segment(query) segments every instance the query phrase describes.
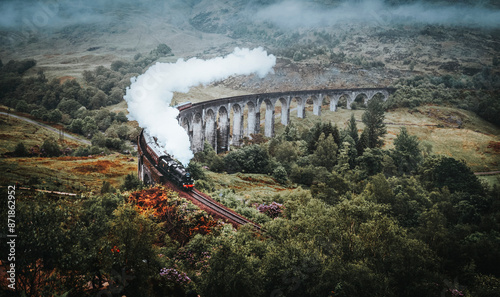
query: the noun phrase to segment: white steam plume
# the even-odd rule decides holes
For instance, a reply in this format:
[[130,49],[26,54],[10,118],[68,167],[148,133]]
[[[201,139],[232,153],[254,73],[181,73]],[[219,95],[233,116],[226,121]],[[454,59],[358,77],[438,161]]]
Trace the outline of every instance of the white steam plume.
[[160,145],[170,154],[186,165],[193,156],[190,147],[189,137],[184,129],[178,123],[177,117],[179,112],[176,108],[170,107],[174,92],[188,92],[190,87],[208,84],[215,81],[224,79],[233,75],[248,75],[254,73],[262,78],[271,71],[276,62],[276,58],[259,47],[253,50],[236,48],[229,55],[208,60],[193,58],[186,61],[180,59],[175,63],[157,63],[149,68],[144,74],[131,79],[131,85],[126,91],[124,98],[128,102],[129,119],[136,120],[141,127],[146,128],[151,136],[156,136]]

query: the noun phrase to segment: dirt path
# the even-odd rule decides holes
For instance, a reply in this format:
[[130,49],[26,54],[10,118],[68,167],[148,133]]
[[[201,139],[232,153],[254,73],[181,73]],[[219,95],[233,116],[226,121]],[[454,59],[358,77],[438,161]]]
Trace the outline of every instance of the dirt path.
[[[9,113],[4,112],[0,112],[0,114],[16,118],[30,123],[47,129],[56,133],[60,133],[60,130],[45,124],[32,120],[28,118]],[[81,143],[87,145],[91,145],[91,141],[84,139],[68,134],[65,133],[64,136],[65,137],[70,139]]]
[[474,172],[474,174],[479,176],[488,175],[493,175],[500,174],[500,171],[491,171],[487,172]]

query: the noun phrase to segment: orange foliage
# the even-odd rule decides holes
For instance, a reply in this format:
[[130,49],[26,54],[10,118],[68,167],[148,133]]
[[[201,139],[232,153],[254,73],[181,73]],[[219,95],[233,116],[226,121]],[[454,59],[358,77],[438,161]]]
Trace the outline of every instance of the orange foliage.
[[219,224],[205,213],[200,210],[192,211],[193,204],[188,206],[188,201],[182,201],[175,192],[164,188],[155,187],[131,193],[129,197],[129,201],[135,203],[141,210],[153,210],[153,214],[160,222],[164,223],[163,230],[173,239],[183,244],[187,243],[191,237],[197,234],[205,235],[211,232],[212,228]]
[[491,148],[496,153],[500,153],[500,142],[498,142],[490,141],[487,147],[487,148]]

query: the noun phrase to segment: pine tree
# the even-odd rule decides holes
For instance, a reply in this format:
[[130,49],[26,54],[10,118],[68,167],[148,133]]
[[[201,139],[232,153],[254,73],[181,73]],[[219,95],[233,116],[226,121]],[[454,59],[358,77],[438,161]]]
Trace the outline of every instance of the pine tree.
[[366,126],[365,130],[366,130],[368,135],[367,140],[368,140],[367,147],[370,148],[375,148],[383,146],[383,140],[381,139],[387,132],[385,124],[383,122],[385,117],[382,99],[378,98],[375,98],[369,101],[367,110],[365,112],[362,117],[362,121]]
[[354,141],[356,145],[358,144],[359,140],[358,130],[355,117],[354,118],[354,114],[351,114],[351,117],[347,127],[347,131],[349,135]]
[[331,171],[335,165],[337,161],[337,151],[338,147],[335,143],[332,135],[325,137],[325,133],[322,133],[319,138],[317,143],[317,147],[314,153],[313,161],[314,159],[314,165],[324,167]]
[[363,154],[367,147],[368,149],[368,130],[365,128],[362,132],[360,136],[360,138],[356,146],[357,151],[359,156],[363,155]]

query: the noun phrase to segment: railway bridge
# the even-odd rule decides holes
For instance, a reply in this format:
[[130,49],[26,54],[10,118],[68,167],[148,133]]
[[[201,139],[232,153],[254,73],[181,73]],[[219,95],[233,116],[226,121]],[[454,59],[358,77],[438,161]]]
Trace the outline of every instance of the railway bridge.
[[306,117],[306,106],[312,104],[313,108],[313,115],[321,116],[322,107],[325,103],[329,105],[329,111],[335,111],[341,106],[350,109],[354,102],[365,104],[376,96],[381,96],[384,101],[397,89],[391,88],[357,88],[355,89],[338,89],[306,90],[257,94],[229,97],[196,103],[180,111],[178,119],[180,124],[186,129],[190,138],[193,152],[197,152],[203,150],[205,140],[218,152],[229,150],[230,145],[239,146],[243,138],[261,132],[261,112],[264,112],[264,136],[269,137],[274,137],[275,114],[277,110],[281,115],[281,123],[287,126],[290,120],[290,113],[296,109],[298,119]]

